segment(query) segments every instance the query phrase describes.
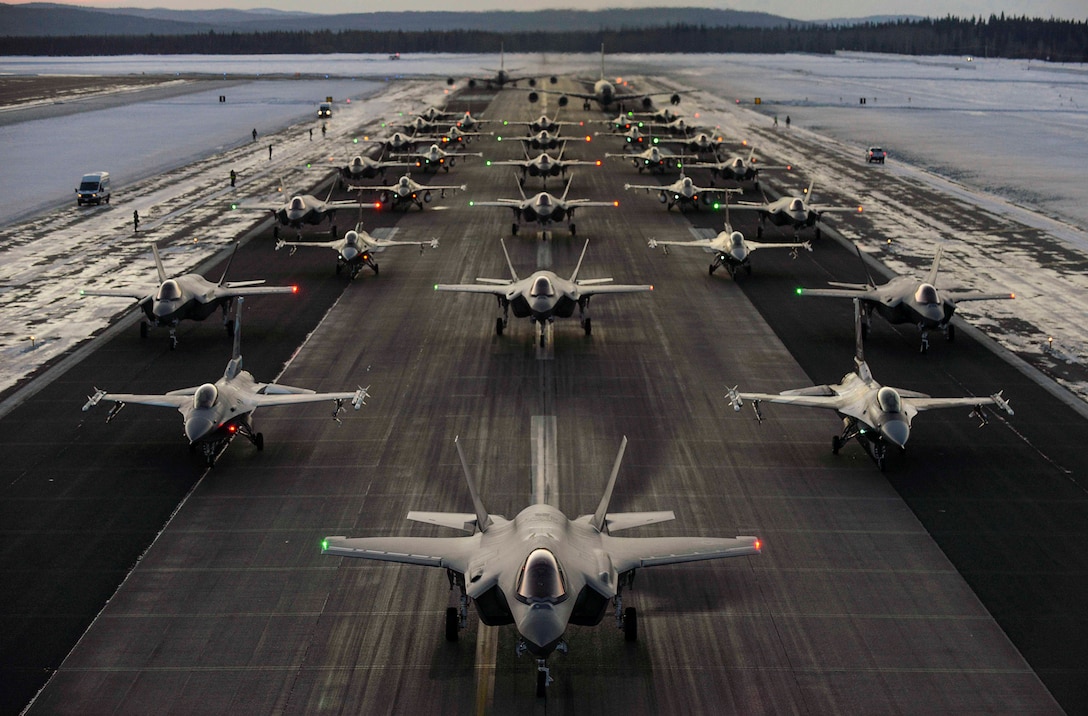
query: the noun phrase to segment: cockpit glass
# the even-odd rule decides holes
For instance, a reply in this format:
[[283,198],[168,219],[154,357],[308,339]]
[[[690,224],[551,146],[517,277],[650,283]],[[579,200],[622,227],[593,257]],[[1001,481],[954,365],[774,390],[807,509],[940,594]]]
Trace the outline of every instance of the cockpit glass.
[[937,291],[933,285],[924,282],[917,290],[915,296],[916,302],[920,304],[931,305],[939,303]]
[[344,236],[345,241],[347,246],[356,246],[358,241],[358,233],[355,231],[347,231]]
[[740,158],[735,158],[732,163],[733,168],[742,168],[744,165],[744,161]]
[[549,297],[554,295],[554,289],[549,279],[545,276],[540,276],[534,283],[530,292],[530,296],[534,298],[541,297]]
[[517,598],[524,602],[541,602],[558,603],[567,597],[564,575],[554,555],[547,549],[539,548],[530,553],[518,576],[517,587]]
[[546,207],[551,207],[551,197],[547,194],[540,194],[538,202],[539,206]]
[[730,243],[733,248],[738,248],[742,247],[744,242],[743,235],[739,232],[733,232],[730,237]]
[[215,403],[217,398],[217,388],[212,384],[204,384],[198,388],[194,396],[194,408],[199,409],[204,409],[212,407]]
[[794,198],[790,203],[789,208],[790,211],[802,211],[804,208],[804,204],[802,199],[798,198]]
[[902,412],[902,401],[900,396],[897,391],[889,387],[882,387],[877,394],[878,402],[882,411],[892,413],[897,413]]
[[164,282],[160,287],[156,295],[155,299],[159,301],[169,301],[181,299],[181,293],[180,288],[176,280],[171,279]]
[[297,197],[292,198],[290,204],[290,209],[295,211],[304,209],[305,205],[304,201],[301,197]]

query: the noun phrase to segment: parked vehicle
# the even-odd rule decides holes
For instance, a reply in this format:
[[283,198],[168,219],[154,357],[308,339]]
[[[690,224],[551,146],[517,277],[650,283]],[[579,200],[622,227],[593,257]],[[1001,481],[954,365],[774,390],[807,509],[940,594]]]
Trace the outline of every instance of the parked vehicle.
[[101,171],[86,174],[82,177],[80,185],[75,191],[77,195],[77,205],[109,203],[111,195],[109,173]]
[[885,163],[886,153],[884,149],[880,147],[872,146],[874,147],[869,147],[866,153],[866,158],[868,163],[873,163],[875,162],[883,164]]

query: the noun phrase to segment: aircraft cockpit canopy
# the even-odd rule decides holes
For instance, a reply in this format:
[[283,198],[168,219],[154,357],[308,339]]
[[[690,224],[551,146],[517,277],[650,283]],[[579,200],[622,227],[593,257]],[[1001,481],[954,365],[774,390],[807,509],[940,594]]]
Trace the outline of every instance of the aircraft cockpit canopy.
[[742,248],[744,245],[744,238],[740,231],[735,231],[731,233],[729,241],[731,248],[736,249]]
[[344,238],[347,246],[357,246],[358,242],[358,233],[353,230],[345,233]]
[[538,205],[542,207],[550,207],[552,204],[550,195],[546,193],[542,193],[538,198]]
[[793,198],[789,205],[789,211],[803,211],[805,207],[802,198]]
[[538,548],[530,553],[518,575],[517,584],[517,598],[521,601],[527,603],[544,602],[556,604],[568,598],[563,572],[552,552],[544,548]]
[[920,285],[915,294],[915,301],[920,304],[927,305],[935,305],[940,302],[936,288],[932,284],[924,283]]
[[744,167],[744,161],[741,157],[736,157],[731,163],[733,168],[740,169]]
[[691,189],[693,186],[693,182],[691,178],[685,177],[682,181],[682,187],[685,189]]
[[877,397],[878,403],[882,411],[889,413],[898,413],[902,412],[902,401],[901,397],[897,391],[890,387],[882,387],[878,392]]
[[162,283],[155,297],[155,301],[173,301],[181,298],[181,290],[179,285],[176,280],[171,279]]
[[194,395],[193,403],[195,409],[206,409],[212,407],[216,402],[218,392],[216,386],[210,383],[206,383],[198,388]]
[[547,276],[540,276],[535,281],[530,291],[530,296],[534,298],[547,297],[555,296],[554,288],[550,280]]
[[289,205],[289,209],[292,211],[299,211],[305,209],[305,203],[301,196],[297,196],[292,198]]

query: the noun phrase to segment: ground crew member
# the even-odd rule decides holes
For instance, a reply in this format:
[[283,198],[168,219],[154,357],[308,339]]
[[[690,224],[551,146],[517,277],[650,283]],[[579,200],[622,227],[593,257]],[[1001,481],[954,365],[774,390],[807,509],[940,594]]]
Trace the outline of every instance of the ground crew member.
[[134,233],[138,233],[138,229],[140,221],[138,210],[134,210],[133,215]]
[[235,170],[231,169],[230,172],[230,185],[233,189],[236,185],[236,179],[237,175]]

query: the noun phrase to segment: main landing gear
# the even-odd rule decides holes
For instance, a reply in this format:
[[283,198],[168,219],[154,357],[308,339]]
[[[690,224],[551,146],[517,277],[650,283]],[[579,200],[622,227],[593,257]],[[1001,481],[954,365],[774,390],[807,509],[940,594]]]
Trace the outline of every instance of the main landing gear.
[[620,575],[618,582],[616,595],[613,599],[614,611],[617,628],[623,632],[625,642],[632,643],[637,641],[638,629],[637,611],[634,607],[623,608],[622,591],[624,586],[633,587],[635,570]]
[[867,436],[862,434],[858,427],[857,419],[852,418],[843,418],[844,429],[841,435],[833,435],[831,445],[833,454],[837,455],[850,439],[857,439],[875,463],[880,472],[884,472],[886,468],[887,450],[887,444],[881,439],[874,440]]
[[502,315],[496,318],[495,327],[496,336],[502,336],[505,329],[508,323],[509,311],[509,303],[501,297],[498,297],[498,302],[503,311]]
[[450,585],[450,590],[457,588],[460,593],[458,607],[447,607],[445,614],[445,639],[449,642],[457,642],[459,638],[459,631],[467,627],[467,619],[469,599],[467,595],[464,575],[447,568],[447,575]]
[[590,316],[588,314],[588,306],[590,298],[586,297],[579,301],[580,318],[580,322],[586,336],[592,336],[592,325]]

